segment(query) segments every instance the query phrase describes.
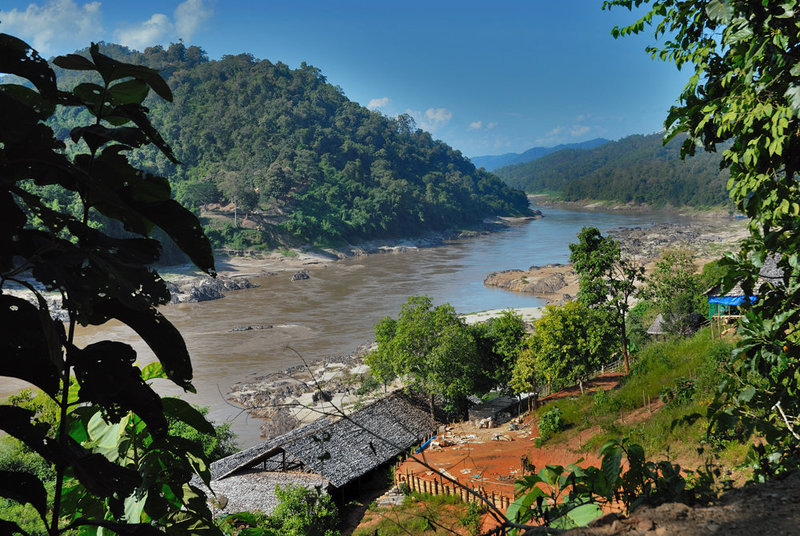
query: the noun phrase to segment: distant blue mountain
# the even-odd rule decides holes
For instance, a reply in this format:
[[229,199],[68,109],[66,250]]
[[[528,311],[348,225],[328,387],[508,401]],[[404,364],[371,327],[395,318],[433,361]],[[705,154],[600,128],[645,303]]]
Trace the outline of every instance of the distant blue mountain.
[[490,155],[474,157],[469,160],[478,168],[482,167],[489,171],[493,171],[504,166],[532,161],[547,155],[563,149],[592,149],[609,142],[609,140],[601,138],[598,138],[587,141],[578,143],[564,144],[552,147],[534,147],[522,153],[509,153],[501,155]]

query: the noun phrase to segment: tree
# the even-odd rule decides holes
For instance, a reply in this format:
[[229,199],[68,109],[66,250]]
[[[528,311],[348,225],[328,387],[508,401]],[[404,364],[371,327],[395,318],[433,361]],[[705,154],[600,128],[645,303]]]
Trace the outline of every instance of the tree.
[[704,301],[702,295],[701,278],[696,269],[694,253],[685,249],[672,249],[664,252],[655,266],[653,273],[648,277],[646,286],[643,293],[654,302],[661,312],[665,328],[668,333],[685,336],[690,333],[694,322],[693,315],[700,312]]
[[471,326],[472,332],[477,344],[482,370],[477,382],[478,391],[488,391],[497,387],[508,392],[514,366],[523,347],[527,333],[525,323],[520,315],[511,310],[506,310],[499,316]]
[[[207,481],[211,479],[201,446],[168,434],[168,418],[183,421],[201,432],[214,434],[212,426],[191,405],[178,399],[161,399],[146,382],[154,377],[166,377],[185,390],[193,390],[191,362],[183,339],[156,307],[169,302],[169,289],[152,267],[159,259],[162,247],[150,234],[159,227],[205,272],[214,275],[213,253],[196,217],[171,199],[168,180],[134,168],[127,159],[129,150],[152,144],[175,163],[174,153],[151,124],[142,103],[151,90],[170,101],[171,91],[155,70],[112,60],[92,45],[89,58],[71,54],[53,60],[61,68],[95,73],[94,81],[81,84],[68,93],[57,89],[55,73],[36,51],[15,37],[0,33],[0,71],[26,79],[33,87],[14,84],[0,85],[0,219],[0,320],[4,330],[0,342],[0,374],[28,381],[42,390],[57,406],[58,419],[53,429],[27,408],[0,404],[0,427],[54,467],[55,485],[50,495],[39,477],[12,471],[0,473],[0,495],[34,506],[48,534],[56,535],[68,530],[95,531],[99,528],[117,533],[161,534],[165,531],[217,533],[201,490],[188,482],[194,473]],[[134,348],[116,341],[99,341],[80,348],[73,343],[76,325],[100,325],[113,318],[129,326],[142,337],[159,360],[139,370]],[[47,124],[59,106],[89,111],[92,123],[71,129],[74,145],[69,152]],[[35,192],[42,186],[76,193],[78,210],[73,212],[49,205]],[[43,290],[59,293],[69,317],[67,326],[52,318]],[[116,221],[124,231],[112,236],[89,225],[92,214]],[[32,302],[7,292],[11,282],[28,290]],[[2,533],[19,530],[14,520],[0,520]]]
[[406,380],[410,386],[428,395],[432,414],[434,409],[434,395],[442,396],[449,411],[460,412],[466,408],[466,397],[474,393],[480,365],[476,342],[469,328],[456,314],[452,306],[445,304],[434,307],[429,297],[412,296],[402,307],[397,321],[387,317],[376,325],[377,356],[367,361],[371,364],[380,364],[372,372],[377,378],[384,382],[389,370]]
[[[728,289],[738,281],[747,294],[754,290],[760,269],[767,259],[776,259],[783,275],[760,287],[759,299],[742,321],[740,329],[741,341],[727,366],[728,377],[720,387],[720,394],[710,408],[713,432],[724,433],[733,430],[746,439],[754,432],[763,435],[767,443],[752,447],[750,459],[761,477],[798,465],[800,458],[800,435],[794,426],[800,413],[800,350],[798,328],[800,321],[800,240],[796,231],[800,214],[800,189],[796,183],[800,162],[800,65],[797,54],[800,43],[800,2],[793,0],[777,2],[753,2],[742,0],[660,0],[636,23],[611,31],[615,37],[642,32],[646,26],[655,28],[655,37],[670,34],[664,45],[648,47],[649,54],[693,71],[677,102],[666,119],[667,139],[682,131],[688,134],[681,153],[691,156],[699,146],[711,151],[729,139],[733,144],[724,151],[721,166],[730,170],[729,193],[737,208],[750,218],[750,234],[738,254],[726,257]],[[606,0],[604,9],[620,6],[630,9],[647,3],[640,0]]]
[[630,307],[630,301],[637,291],[636,283],[643,280],[644,269],[631,260],[622,258],[618,242],[609,237],[603,237],[599,230],[593,227],[584,227],[578,235],[578,244],[569,244],[570,252],[570,259],[576,271],[580,274],[578,300],[592,308],[606,312],[609,316],[609,321],[615,326],[620,338],[626,374],[630,372],[626,322],[626,315]]
[[561,306],[548,305],[545,309],[543,316],[535,322],[533,334],[528,337],[514,372],[514,383],[519,393],[531,387],[531,377],[535,381],[541,380],[566,384],[578,383],[583,394],[583,383],[590,373],[609,359],[611,351],[612,330],[602,313],[588,307],[577,300]]

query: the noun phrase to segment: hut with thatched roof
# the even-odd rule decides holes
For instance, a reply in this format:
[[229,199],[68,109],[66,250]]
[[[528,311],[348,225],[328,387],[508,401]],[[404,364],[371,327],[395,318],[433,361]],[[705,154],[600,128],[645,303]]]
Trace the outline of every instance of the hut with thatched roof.
[[276,486],[297,485],[308,487],[320,486],[325,491],[338,490],[390,462],[414,445],[422,442],[435,432],[437,424],[431,417],[427,404],[399,390],[347,416],[328,416],[281,436],[213,463],[211,467],[211,488],[217,496],[215,502],[219,514],[247,510],[255,510],[270,513],[277,503],[274,492]]
[[756,282],[753,289],[752,295],[747,295],[739,282],[730,290],[723,293],[720,285],[713,287],[705,292],[709,303],[708,318],[711,323],[713,333],[719,334],[723,332],[725,325],[734,324],[741,317],[740,307],[746,303],[753,303],[757,300],[763,286],[767,284],[780,285],[783,281],[784,272],[778,265],[778,256],[771,256],[766,259],[761,268]]

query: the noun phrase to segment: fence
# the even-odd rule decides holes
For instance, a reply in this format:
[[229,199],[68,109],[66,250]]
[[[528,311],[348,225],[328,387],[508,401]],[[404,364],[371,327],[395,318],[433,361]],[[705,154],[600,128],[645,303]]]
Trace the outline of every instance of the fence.
[[[618,372],[624,368],[624,359],[619,359],[603,365],[599,368],[592,371],[586,375],[587,378],[592,379],[600,375],[607,373]],[[540,386],[537,393],[539,399],[543,398],[551,394],[551,384]],[[558,390],[571,387],[574,385],[569,385],[567,386],[560,386]]]
[[403,483],[407,484],[411,491],[436,495],[457,495],[462,502],[468,503],[481,501],[475,495],[479,495],[500,510],[505,511],[514,499],[494,490],[487,492],[484,488],[479,486],[473,487],[463,483],[457,485],[439,475],[435,474],[429,479],[407,471],[403,473],[396,469],[395,474],[395,485],[399,487]]
[[[440,474],[434,473],[429,479],[413,473],[400,471],[401,464],[396,464],[394,474],[394,484],[399,487],[401,483],[405,483],[411,491],[436,495],[456,495],[464,502],[478,502],[479,498],[470,493],[465,488],[482,497],[501,511],[505,511],[514,499],[514,498],[493,490],[489,493],[481,486],[471,487],[464,483],[455,484],[444,478]],[[623,359],[619,359],[604,365],[588,374],[587,378],[593,378],[606,373],[617,372],[623,368],[624,364]],[[540,388],[537,394],[540,399],[551,394],[551,385],[545,385]],[[518,411],[527,399],[522,399],[519,403]],[[497,535],[505,534],[505,531],[496,533]]]

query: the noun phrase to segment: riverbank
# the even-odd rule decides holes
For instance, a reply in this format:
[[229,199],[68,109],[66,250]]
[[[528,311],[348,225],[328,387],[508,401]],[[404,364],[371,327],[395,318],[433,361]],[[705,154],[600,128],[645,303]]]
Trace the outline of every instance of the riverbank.
[[[229,400],[241,406],[253,417],[261,419],[260,431],[263,439],[269,439],[286,433],[298,427],[311,422],[322,416],[348,414],[398,388],[403,386],[397,381],[385,386],[372,379],[369,368],[364,362],[364,357],[376,347],[374,341],[360,345],[353,354],[328,357],[294,366],[281,371],[258,376],[251,380],[234,384],[228,394]],[[483,322],[501,315],[505,310],[496,309],[461,315],[468,324]],[[511,309],[530,324],[542,316],[542,308],[538,307]]]
[[[659,257],[665,250],[677,248],[689,248],[696,256],[699,270],[707,263],[719,258],[723,252],[736,250],[741,242],[748,234],[746,221],[732,220],[726,217],[687,219],[681,224],[655,224],[651,226],[613,229],[608,234],[619,241],[623,255],[644,266],[646,275],[652,272]],[[509,269],[490,273],[484,280],[484,285],[514,292],[529,294],[547,300],[547,304],[562,304],[574,299],[578,290],[578,275],[570,264],[550,264],[543,266],[531,266],[527,269]]]
[[681,217],[688,217],[700,220],[714,220],[722,218],[730,218],[732,214],[731,208],[721,207],[712,207],[700,208],[684,206],[678,207],[667,205],[656,207],[647,204],[630,202],[628,203],[591,199],[572,201],[564,201],[548,194],[528,194],[528,199],[533,204],[540,207],[555,208],[586,212],[596,212],[634,214],[644,215],[649,214],[668,214]]

